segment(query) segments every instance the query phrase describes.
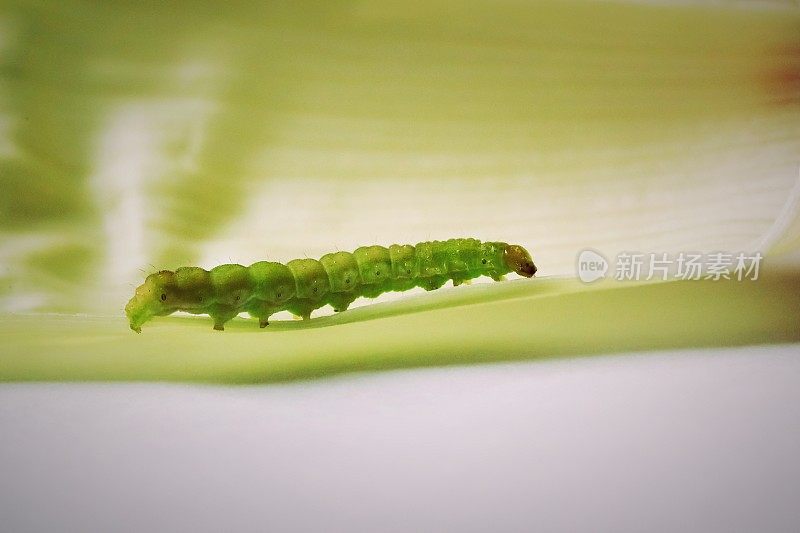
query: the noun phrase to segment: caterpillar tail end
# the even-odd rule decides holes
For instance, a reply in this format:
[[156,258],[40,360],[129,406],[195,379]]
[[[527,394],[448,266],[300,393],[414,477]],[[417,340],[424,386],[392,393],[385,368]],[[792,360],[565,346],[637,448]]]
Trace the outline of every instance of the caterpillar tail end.
[[507,245],[504,251],[503,256],[506,266],[519,275],[528,278],[533,277],[538,270],[533,261],[528,251],[520,245]]
[[142,313],[136,313],[131,307],[130,302],[126,309],[126,315],[128,319],[130,329],[135,332],[140,334],[142,325],[147,319],[142,316]]
[[141,333],[141,326],[156,316],[166,316],[177,310],[177,303],[180,301],[175,299],[174,272],[164,270],[148,276],[143,284],[136,288],[135,293],[125,306],[125,311],[131,330],[137,333]]
[[138,291],[136,295],[128,302],[125,308],[125,313],[128,320],[130,329],[137,333],[141,333],[141,326],[146,322],[151,319],[154,314],[151,304],[149,306],[147,299],[142,296],[142,291]]

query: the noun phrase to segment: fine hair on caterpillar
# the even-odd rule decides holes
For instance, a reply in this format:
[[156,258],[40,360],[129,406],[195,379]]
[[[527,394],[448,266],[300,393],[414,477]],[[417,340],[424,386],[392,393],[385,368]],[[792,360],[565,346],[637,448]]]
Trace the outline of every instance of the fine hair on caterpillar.
[[163,270],[148,276],[124,308],[131,328],[139,334],[143,324],[155,316],[165,316],[178,311],[212,316],[215,330],[224,330],[224,324],[243,311],[258,319],[261,328],[267,326],[270,315],[286,310],[307,320],[313,311],[330,303],[336,312],[344,311],[359,297],[374,298],[385,292],[404,291],[417,287],[430,291],[440,288],[451,279],[455,287],[470,279],[486,276],[498,281],[511,272],[530,278],[538,271],[529,253],[521,246],[498,242],[482,242],[476,239],[461,238],[444,241],[421,242],[415,245],[367,246],[348,252],[329,253],[317,260],[305,258],[292,260],[285,264],[261,261],[247,267],[236,264],[220,265],[208,271],[198,267],[181,267],[175,271]]

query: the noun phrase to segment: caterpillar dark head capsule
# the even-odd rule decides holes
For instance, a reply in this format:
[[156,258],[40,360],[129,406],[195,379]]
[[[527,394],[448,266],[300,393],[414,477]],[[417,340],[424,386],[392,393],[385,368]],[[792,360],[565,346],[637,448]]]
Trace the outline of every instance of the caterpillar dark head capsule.
[[526,249],[519,245],[507,245],[504,251],[503,257],[506,264],[511,270],[521,276],[530,278],[537,272],[537,268],[534,263],[530,255]]

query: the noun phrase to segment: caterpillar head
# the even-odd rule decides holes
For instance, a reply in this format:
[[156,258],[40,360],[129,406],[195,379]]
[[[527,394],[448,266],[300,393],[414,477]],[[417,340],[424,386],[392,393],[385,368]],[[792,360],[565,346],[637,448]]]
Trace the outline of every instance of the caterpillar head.
[[176,277],[174,272],[164,270],[148,276],[143,284],[138,287],[134,295],[126,305],[125,310],[131,329],[140,334],[142,325],[153,317],[167,315],[175,311],[177,302]]
[[537,272],[537,268],[527,250],[521,246],[517,245],[507,245],[504,251],[503,256],[506,265],[513,271],[522,276],[530,278]]

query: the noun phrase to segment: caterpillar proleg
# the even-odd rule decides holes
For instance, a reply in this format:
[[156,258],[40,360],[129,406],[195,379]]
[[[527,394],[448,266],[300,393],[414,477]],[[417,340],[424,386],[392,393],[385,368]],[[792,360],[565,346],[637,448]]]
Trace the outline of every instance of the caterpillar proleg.
[[319,259],[296,259],[285,264],[261,261],[247,267],[236,264],[220,265],[208,271],[198,267],[181,267],[175,271],[163,270],[148,276],[125,307],[131,330],[140,333],[143,324],[155,316],[165,316],[177,311],[210,315],[214,322],[214,329],[223,331],[225,323],[243,311],[258,319],[261,327],[267,326],[269,317],[276,312],[287,310],[307,320],[313,311],[329,303],[337,312],[345,310],[359,297],[373,298],[388,291],[405,291],[417,286],[427,290],[438,289],[451,279],[456,286],[465,281],[486,275],[499,282],[505,274],[512,272],[531,278],[537,270],[528,252],[521,246],[498,242],[483,242],[469,238],[419,243],[415,245],[368,246],[356,249],[353,253],[337,252],[328,254]]

